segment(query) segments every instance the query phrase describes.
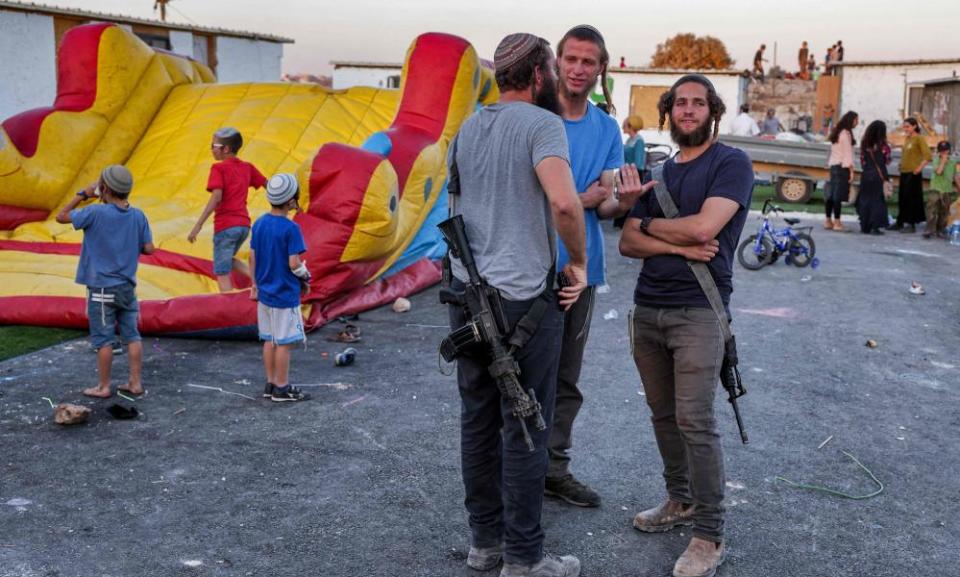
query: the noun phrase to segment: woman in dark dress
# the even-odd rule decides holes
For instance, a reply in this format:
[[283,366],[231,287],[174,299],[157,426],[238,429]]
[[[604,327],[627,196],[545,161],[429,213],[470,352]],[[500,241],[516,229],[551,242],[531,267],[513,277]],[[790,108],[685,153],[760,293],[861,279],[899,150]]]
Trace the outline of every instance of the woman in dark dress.
[[862,170],[859,194],[856,201],[856,207],[860,222],[861,232],[865,234],[883,235],[883,230],[890,224],[884,191],[884,183],[890,180],[886,167],[890,159],[890,148],[886,141],[886,124],[876,119],[868,125],[862,137],[860,162]]

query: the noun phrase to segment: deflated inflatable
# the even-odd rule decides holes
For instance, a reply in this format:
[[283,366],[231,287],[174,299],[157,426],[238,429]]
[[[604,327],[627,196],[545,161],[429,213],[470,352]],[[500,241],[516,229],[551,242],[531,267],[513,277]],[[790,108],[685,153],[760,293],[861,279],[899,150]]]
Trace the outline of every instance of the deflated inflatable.
[[[262,173],[294,172],[300,181],[303,212],[295,217],[307,242],[306,262],[314,278],[303,308],[308,329],[317,327],[337,316],[371,308],[425,288],[440,279],[436,259],[444,248],[434,225],[446,215],[446,150],[452,136],[477,105],[497,99],[491,70],[481,64],[469,43],[455,36],[431,33],[417,37],[406,55],[400,91],[360,87],[339,91],[298,84],[215,84],[210,69],[188,59],[148,47],[128,31],[107,23],[72,28],[64,37],[58,57],[58,94],[53,107],[28,111],[4,121],[0,133],[0,324],[86,327],[84,288],[73,282],[82,236],[69,225],[58,225],[52,218],[77,190],[94,181],[104,165],[125,163],[135,175],[131,203],[145,211],[151,223],[157,253],[142,257],[137,281],[143,333],[243,337],[255,334],[255,305],[245,290],[219,295],[212,269],[212,226],[208,223],[196,244],[187,243],[187,235],[209,197],[204,188],[211,164],[210,137],[221,126],[235,126],[246,141],[238,156],[256,165]],[[269,209],[262,191],[250,192],[249,209],[253,219]],[[249,287],[249,280],[234,275],[234,286]]]

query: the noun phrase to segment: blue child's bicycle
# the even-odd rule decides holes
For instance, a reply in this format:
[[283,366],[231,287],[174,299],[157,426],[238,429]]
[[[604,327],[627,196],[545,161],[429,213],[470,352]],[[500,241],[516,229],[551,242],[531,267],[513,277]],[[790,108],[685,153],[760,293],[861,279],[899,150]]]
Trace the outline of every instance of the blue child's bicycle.
[[774,263],[783,254],[788,265],[792,264],[798,267],[817,266],[819,260],[815,258],[815,244],[810,234],[812,227],[800,227],[796,229],[791,227],[801,221],[797,218],[784,218],[786,228],[778,229],[770,222],[769,212],[782,213],[782,208],[772,204],[768,198],[762,207],[762,222],[756,234],[751,235],[741,242],[737,250],[737,257],[741,265],[750,270],[757,270],[766,265]]

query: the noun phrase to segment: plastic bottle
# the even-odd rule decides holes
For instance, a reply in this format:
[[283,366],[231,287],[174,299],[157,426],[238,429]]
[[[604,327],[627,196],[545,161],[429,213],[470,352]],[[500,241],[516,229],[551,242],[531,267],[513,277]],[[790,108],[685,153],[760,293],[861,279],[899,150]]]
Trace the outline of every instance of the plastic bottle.
[[960,246],[960,220],[955,220],[951,225],[949,231],[950,244],[954,246]]
[[341,367],[352,365],[357,353],[356,349],[352,347],[348,347],[341,352],[336,354],[334,358],[335,365]]

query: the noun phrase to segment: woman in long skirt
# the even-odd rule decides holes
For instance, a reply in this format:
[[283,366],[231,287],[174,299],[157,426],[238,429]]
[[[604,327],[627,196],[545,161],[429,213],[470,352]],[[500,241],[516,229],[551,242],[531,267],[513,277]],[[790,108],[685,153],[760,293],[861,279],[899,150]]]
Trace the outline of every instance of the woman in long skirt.
[[853,179],[853,165],[854,161],[853,148],[856,142],[851,132],[857,125],[859,121],[857,113],[853,111],[847,111],[829,134],[829,139],[831,146],[828,163],[830,178],[825,199],[825,209],[826,217],[824,225],[825,230],[845,231],[841,221],[841,204],[849,200],[850,185]]
[[889,219],[884,191],[884,183],[890,180],[886,167],[890,159],[890,148],[886,141],[886,126],[884,122],[877,120],[870,123],[864,132],[861,144],[861,171],[860,190],[855,203],[860,222],[861,232],[865,234],[882,235],[884,230],[889,224]]
[[922,189],[922,170],[932,159],[932,154],[925,139],[919,135],[919,125],[915,118],[909,117],[904,120],[902,127],[906,135],[900,165],[900,182],[898,200],[898,214],[893,229],[908,233],[916,232],[916,224],[925,221],[925,208]]

